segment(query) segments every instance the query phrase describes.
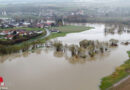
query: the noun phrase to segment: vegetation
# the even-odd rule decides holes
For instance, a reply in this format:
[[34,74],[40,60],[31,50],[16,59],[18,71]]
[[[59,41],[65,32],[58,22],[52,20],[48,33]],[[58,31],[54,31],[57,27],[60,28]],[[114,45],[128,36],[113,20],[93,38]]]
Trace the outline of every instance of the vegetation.
[[[118,82],[125,77],[129,75],[130,75],[130,59],[129,60],[124,63],[124,64],[119,67],[117,67],[115,72],[111,75],[104,78],[103,78],[100,86],[101,90],[105,90],[109,88],[114,84]],[[130,52],[130,51],[128,51],[128,54],[130,58]]]
[[[42,44],[42,42],[38,40],[34,42],[28,42],[30,43],[26,42],[19,45],[0,45],[0,55],[8,54],[15,53],[22,51],[23,52],[29,50],[33,50],[31,49],[37,48],[38,43],[39,44]],[[29,47],[33,46],[32,47],[32,48]]]
[[61,32],[57,33],[53,33],[49,36],[45,39],[47,40],[52,39],[58,37],[64,36],[69,33],[72,33],[79,32],[92,29],[93,27],[77,26],[69,25],[65,26],[62,26],[50,28],[48,29],[57,29]]
[[48,39],[46,40],[52,39],[58,37],[64,36],[69,33],[63,32],[59,33],[53,33],[45,39]]
[[[58,37],[65,36],[67,34],[72,33],[79,32],[92,29],[92,27],[79,26],[75,26],[67,25],[68,26],[63,26],[50,28],[48,29],[57,29],[61,32],[57,33],[53,33],[45,39],[46,40],[52,39]],[[44,40],[43,40],[43,41],[44,41]]]
[[63,46],[61,42],[55,42],[55,40],[53,46],[54,46],[57,52],[65,50],[69,50],[71,54],[71,58],[84,59],[88,57],[93,57],[98,54],[103,54],[108,51],[108,50],[111,45],[109,42],[103,42],[88,40],[83,40],[79,43],[79,47],[78,45]]
[[63,50],[63,46],[61,42],[56,42],[53,44],[56,49],[57,53],[58,52]]
[[60,31],[61,32],[66,33],[77,32],[81,32],[82,31],[91,29],[92,27],[78,26],[70,25],[66,25],[64,26],[54,27],[51,29],[56,29]]
[[118,46],[118,42],[120,41],[113,39],[110,40],[111,46]]
[[74,56],[78,56],[77,55],[78,46],[76,45],[71,45],[69,48],[70,52],[71,50],[72,57]]

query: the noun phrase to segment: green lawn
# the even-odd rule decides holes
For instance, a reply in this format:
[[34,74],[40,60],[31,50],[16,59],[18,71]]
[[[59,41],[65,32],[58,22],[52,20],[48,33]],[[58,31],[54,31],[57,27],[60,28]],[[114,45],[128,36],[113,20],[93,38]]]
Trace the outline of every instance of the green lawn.
[[[109,88],[114,84],[118,82],[122,79],[128,76],[129,74],[130,76],[130,73],[126,71],[129,70],[130,70],[130,59],[129,60],[124,63],[124,64],[119,67],[117,67],[115,72],[111,75],[103,78],[100,86],[101,90],[107,90],[105,89]],[[130,58],[130,52],[130,51],[128,51],[128,54]]]
[[60,31],[60,33],[52,33],[48,38],[47,36],[47,40],[50,39],[58,37],[64,36],[69,33],[82,32],[83,31],[92,29],[93,27],[79,26],[69,25],[65,25],[67,26],[63,26],[50,28],[48,29],[56,29]]
[[69,33],[61,32],[63,33],[53,33],[48,37],[46,38],[48,39],[52,39],[58,37],[64,36]]
[[51,29],[58,29],[59,31],[68,33],[73,32],[81,32],[82,31],[91,29],[92,27],[81,26],[67,25],[66,26],[54,27]]

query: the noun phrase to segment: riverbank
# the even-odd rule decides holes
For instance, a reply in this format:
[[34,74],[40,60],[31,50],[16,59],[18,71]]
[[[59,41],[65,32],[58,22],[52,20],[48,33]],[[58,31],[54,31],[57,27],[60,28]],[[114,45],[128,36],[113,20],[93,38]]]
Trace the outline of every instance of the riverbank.
[[[113,88],[113,85],[121,80],[126,77],[130,75],[130,59],[129,60],[124,63],[124,64],[119,67],[117,67],[115,72],[111,75],[103,78],[100,86],[101,90],[104,90]],[[127,52],[129,56],[130,57],[130,51]],[[114,90],[115,90],[115,89],[114,88]]]

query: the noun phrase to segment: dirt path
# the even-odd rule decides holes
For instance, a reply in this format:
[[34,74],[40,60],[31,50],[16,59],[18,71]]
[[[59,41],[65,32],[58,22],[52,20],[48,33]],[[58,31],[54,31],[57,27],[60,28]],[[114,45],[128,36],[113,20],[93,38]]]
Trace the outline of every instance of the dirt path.
[[118,83],[114,85],[112,89],[109,90],[130,90],[130,76],[128,76],[128,77],[122,80]]

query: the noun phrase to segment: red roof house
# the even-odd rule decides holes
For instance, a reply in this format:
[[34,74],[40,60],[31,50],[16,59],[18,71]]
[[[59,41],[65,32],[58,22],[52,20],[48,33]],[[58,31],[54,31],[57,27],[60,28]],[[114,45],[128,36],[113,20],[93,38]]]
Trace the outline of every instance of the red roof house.
[[8,39],[12,40],[14,36],[15,35],[8,35],[4,38],[6,39]]

